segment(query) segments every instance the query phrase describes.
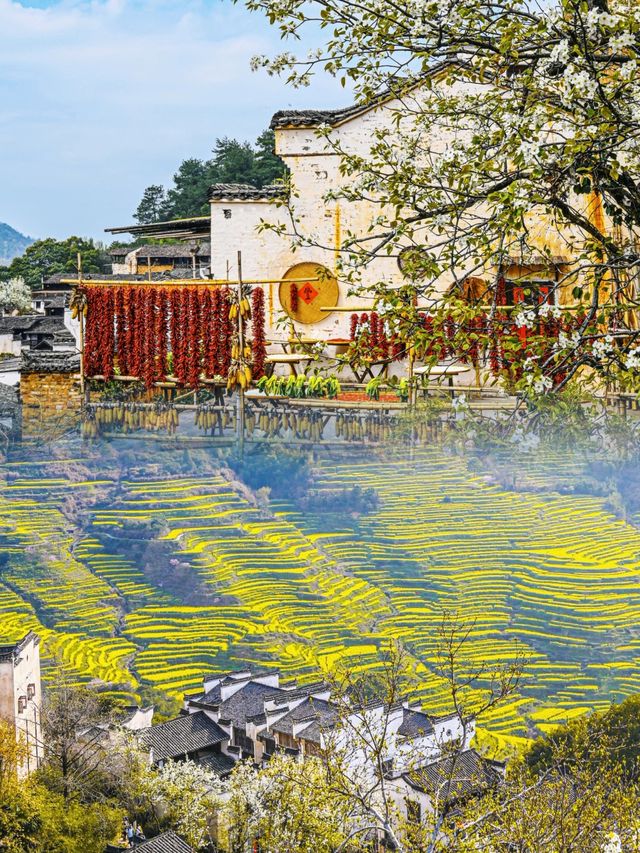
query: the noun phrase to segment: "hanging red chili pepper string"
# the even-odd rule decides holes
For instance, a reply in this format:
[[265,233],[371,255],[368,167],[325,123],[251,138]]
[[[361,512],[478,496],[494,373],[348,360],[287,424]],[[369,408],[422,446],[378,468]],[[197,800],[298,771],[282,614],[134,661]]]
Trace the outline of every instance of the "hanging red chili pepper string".
[[219,342],[220,346],[219,350],[220,354],[220,371],[222,376],[226,378],[228,374],[231,363],[231,350],[233,331],[232,324],[229,315],[231,293],[230,288],[226,287],[222,290],[220,302],[220,337]]
[[256,287],[253,292],[252,297],[252,374],[255,381],[264,375],[264,370],[266,355],[265,322],[265,303],[264,292],[262,288]]
[[200,356],[201,372],[206,376],[210,376],[209,372],[211,345],[211,327],[212,323],[211,304],[212,292],[205,290],[200,290],[197,292],[198,298],[198,306],[200,321],[200,333],[201,337]]
[[350,337],[351,341],[355,342],[357,337],[359,321],[358,315],[355,313],[351,315],[350,322]]
[[379,331],[379,318],[377,312],[372,312],[370,316],[370,336],[371,354],[374,359],[379,357],[380,340]]
[[126,320],[125,297],[125,288],[119,286],[115,292],[116,333],[116,347],[118,368],[121,375],[128,375],[128,371],[126,355]]
[[129,287],[124,287],[124,294],[125,333],[123,341],[123,356],[126,363],[127,371],[127,375],[135,375],[133,362],[134,356],[133,357],[135,329],[135,300],[133,290]]
[[172,374],[177,377],[177,354],[179,347],[179,343],[178,339],[180,328],[178,320],[180,308],[180,295],[178,289],[172,289],[169,294],[169,306],[170,314],[169,321],[170,343],[172,366]]
[[99,297],[101,304],[101,309],[100,313],[101,323],[99,346],[100,352],[100,372],[108,382],[113,377],[114,361],[115,329],[114,320],[114,292],[109,288],[103,288],[99,290]]
[[156,381],[162,381],[166,380],[167,364],[168,336],[168,295],[165,288],[159,288],[156,293],[156,330],[155,330],[157,354],[155,366],[155,375]]
[[85,330],[83,359],[84,357],[84,372],[86,376],[91,376],[98,373],[98,359],[97,330],[99,327],[99,316],[97,316],[99,310],[98,295],[97,288],[83,288],[82,291],[86,299],[87,307]]
[[176,346],[174,357],[174,372],[180,383],[184,385],[187,383],[187,334],[188,312],[188,295],[185,287],[177,291],[177,312],[173,321],[175,324]]
[[206,373],[210,378],[220,374],[219,359],[218,351],[220,334],[220,291],[217,289],[208,291],[209,299],[208,316],[207,320],[206,357]]
[[130,290],[129,294],[130,304],[130,324],[128,339],[130,346],[128,357],[131,375],[141,379],[143,366],[142,361],[141,332],[141,313],[140,298],[143,296],[141,288],[136,287]]
[[155,306],[156,288],[145,288],[144,293],[144,313],[143,336],[143,368],[142,370],[145,387],[148,389],[152,388],[155,380],[155,359],[156,327]]
[[189,288],[187,294],[187,351],[186,355],[187,363],[187,370],[186,383],[189,387],[197,388],[200,380],[200,316],[197,291],[193,288]]

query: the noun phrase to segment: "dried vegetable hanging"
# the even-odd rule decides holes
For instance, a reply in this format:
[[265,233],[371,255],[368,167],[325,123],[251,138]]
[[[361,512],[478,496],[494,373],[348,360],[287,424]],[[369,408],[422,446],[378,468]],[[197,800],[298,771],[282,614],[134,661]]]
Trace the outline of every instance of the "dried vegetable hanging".
[[[239,324],[242,323],[245,343],[242,354],[236,349],[235,377],[241,365],[245,384],[250,382],[252,361],[257,365],[259,375],[263,374],[266,349],[264,326],[264,292],[257,288],[252,295],[256,318],[253,324],[253,342],[247,339],[246,334],[251,314],[248,288],[239,302],[231,288],[215,289],[192,287],[177,287],[173,288],[146,286],[97,287],[88,285],[78,291],[77,301],[86,307],[84,366],[86,375],[112,378],[116,363],[119,374],[140,378],[147,389],[171,375],[185,386],[196,388],[202,383],[203,376],[228,378],[232,362],[232,346],[238,343]],[[241,383],[235,378],[231,385]]]
[[260,379],[264,374],[266,354],[265,321],[265,300],[263,288],[256,287],[252,294],[252,373],[254,379]]

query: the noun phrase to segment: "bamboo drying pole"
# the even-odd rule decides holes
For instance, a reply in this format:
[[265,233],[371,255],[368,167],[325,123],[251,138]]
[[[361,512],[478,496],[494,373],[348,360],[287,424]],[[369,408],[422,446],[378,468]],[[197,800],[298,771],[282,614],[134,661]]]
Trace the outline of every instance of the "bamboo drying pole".
[[[80,388],[81,398],[84,404],[85,402],[84,355],[84,307],[82,306],[78,312],[79,324],[79,343],[80,365]],[[77,253],[78,281],[82,286],[82,256],[80,252]]]
[[[244,446],[245,418],[245,404],[244,389],[240,384],[238,387],[238,415],[237,422],[239,450],[242,456]],[[242,370],[244,359],[244,340],[243,319],[241,311],[239,309],[237,314],[238,326],[238,344],[240,356],[240,366]],[[239,249],[237,253],[238,289],[238,306],[243,298],[242,287],[243,289],[242,276],[242,255]]]

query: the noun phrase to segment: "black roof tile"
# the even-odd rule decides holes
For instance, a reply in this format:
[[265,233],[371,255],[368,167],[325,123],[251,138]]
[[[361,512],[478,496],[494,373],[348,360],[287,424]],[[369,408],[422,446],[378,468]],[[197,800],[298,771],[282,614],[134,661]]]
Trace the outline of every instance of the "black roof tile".
[[211,753],[197,758],[197,763],[221,777],[228,775],[232,771],[235,766],[236,762],[233,758],[223,753]]
[[195,853],[195,851],[173,831],[170,830],[140,844],[135,844],[135,850],[141,853]]
[[78,373],[80,369],[80,355],[72,351],[64,352],[32,351],[23,353],[22,358],[22,374],[35,373]]
[[[276,722],[270,726],[271,731],[287,734],[292,734],[294,725],[307,720],[325,728],[330,726],[334,723],[337,716],[337,708],[323,699],[309,698],[294,708]],[[305,737],[303,732],[300,737]]]
[[140,737],[145,746],[153,750],[153,758],[154,762],[170,758],[176,758],[220,743],[228,739],[229,735],[202,710],[193,714],[187,714],[157,725],[141,730]]
[[248,184],[234,183],[219,183],[211,186],[209,190],[209,201],[216,201],[232,200],[237,201],[268,201],[278,199],[286,198],[286,190],[284,186],[280,184],[272,184],[259,188]]
[[501,780],[500,763],[486,760],[475,749],[469,749],[462,752],[430,763],[403,774],[403,778],[413,787],[428,794],[447,797],[453,800],[468,796],[497,784]]
[[398,735],[406,737],[413,737],[430,734],[434,732],[434,728],[430,717],[422,712],[408,709],[403,709],[403,721],[398,730]]

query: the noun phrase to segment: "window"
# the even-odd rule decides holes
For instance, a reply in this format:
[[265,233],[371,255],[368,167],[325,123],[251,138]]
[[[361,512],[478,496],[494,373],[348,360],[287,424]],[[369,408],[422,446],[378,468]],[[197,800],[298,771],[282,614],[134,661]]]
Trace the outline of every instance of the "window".
[[534,306],[546,303],[555,304],[555,299],[554,282],[548,279],[534,279],[530,280],[522,279],[505,279],[505,285],[506,305],[516,305],[521,304],[529,306]]
[[23,695],[18,698],[18,714],[24,713],[27,707],[27,696]]
[[32,700],[35,695],[35,684],[29,684],[27,688],[27,697],[30,701],[31,698]]
[[407,799],[406,801],[407,820],[411,823],[420,824],[422,819],[421,808],[420,803],[414,800]]

